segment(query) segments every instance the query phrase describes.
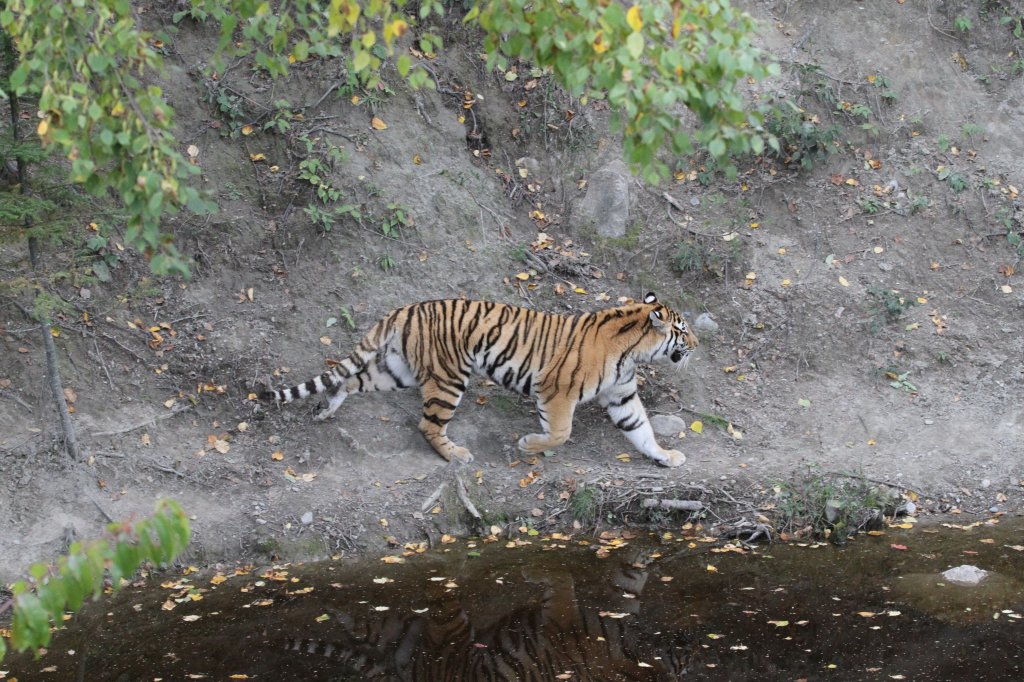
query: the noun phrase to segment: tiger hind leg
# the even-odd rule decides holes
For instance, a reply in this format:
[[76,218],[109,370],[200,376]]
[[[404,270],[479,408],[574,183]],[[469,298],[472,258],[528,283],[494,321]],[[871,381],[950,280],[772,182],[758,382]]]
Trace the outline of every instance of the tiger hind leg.
[[447,381],[432,378],[422,384],[423,416],[419,425],[420,430],[430,445],[447,461],[455,460],[461,463],[473,462],[473,456],[467,448],[455,444],[447,435],[447,428],[461,399],[466,387],[466,381],[469,376],[468,372],[462,377]]
[[545,400],[539,397],[537,403],[538,414],[545,432],[526,435],[519,439],[518,444],[519,449],[528,453],[538,454],[563,444],[570,438],[572,430],[572,421],[576,405],[577,404],[567,399]]

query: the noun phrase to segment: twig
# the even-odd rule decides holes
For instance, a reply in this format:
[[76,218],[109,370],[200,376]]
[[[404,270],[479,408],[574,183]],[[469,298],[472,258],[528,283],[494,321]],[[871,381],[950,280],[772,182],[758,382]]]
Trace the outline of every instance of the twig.
[[482,517],[469,497],[468,492],[460,476],[456,476],[456,482],[457,484],[456,491],[459,498],[468,512],[477,520],[482,522]]
[[114,519],[107,513],[95,499],[91,500],[96,507],[102,515],[107,521],[109,523],[114,523]]
[[6,391],[0,391],[0,395],[9,395],[11,399],[12,399],[31,413],[33,410],[31,406],[24,401],[12,390],[8,390]]
[[110,388],[114,390],[114,385],[111,376],[98,347],[98,343],[95,337],[93,337],[94,347],[96,354],[96,358],[100,365],[104,371]]
[[94,432],[88,435],[92,437],[102,437],[120,435],[151,425],[155,422],[170,418],[184,411],[192,408],[191,404],[179,406],[167,413],[155,415],[141,422],[116,430],[101,432]]
[[694,512],[701,511],[705,505],[700,501],[688,500],[648,498],[642,501],[641,507],[646,508],[653,508],[657,507],[662,509],[677,510],[681,510]]
[[437,488],[424,502],[421,506],[421,511],[424,513],[431,509],[440,498],[446,486],[446,483],[441,483]]

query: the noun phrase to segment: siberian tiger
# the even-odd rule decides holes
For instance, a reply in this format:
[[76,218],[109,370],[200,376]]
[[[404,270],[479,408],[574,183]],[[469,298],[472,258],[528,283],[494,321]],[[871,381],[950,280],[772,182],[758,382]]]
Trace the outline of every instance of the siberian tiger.
[[432,447],[447,461],[472,462],[472,453],[448,439],[447,427],[473,373],[485,376],[509,389],[535,398],[544,433],[526,435],[518,440],[520,450],[537,454],[560,445],[570,437],[576,405],[596,398],[606,409],[613,423],[639,451],[662,466],[677,467],[687,459],[680,451],[663,449],[657,442],[637,392],[636,363],[664,361],[683,368],[699,343],[682,316],[662,304],[652,292],[638,303],[577,315],[551,314],[499,303],[455,299],[418,302],[390,312],[367,333],[352,354],[327,372],[291,388],[262,391],[260,399],[284,403],[326,392],[328,405],[316,416],[321,421],[333,415],[350,393],[402,389],[418,384],[422,393],[423,412],[419,428]]

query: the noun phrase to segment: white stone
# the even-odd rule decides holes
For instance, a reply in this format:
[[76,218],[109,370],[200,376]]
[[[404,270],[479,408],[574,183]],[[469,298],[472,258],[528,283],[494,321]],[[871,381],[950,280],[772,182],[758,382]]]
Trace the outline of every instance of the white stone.
[[988,576],[988,572],[972,565],[963,565],[949,569],[942,573],[943,578],[951,582],[963,585],[976,585]]

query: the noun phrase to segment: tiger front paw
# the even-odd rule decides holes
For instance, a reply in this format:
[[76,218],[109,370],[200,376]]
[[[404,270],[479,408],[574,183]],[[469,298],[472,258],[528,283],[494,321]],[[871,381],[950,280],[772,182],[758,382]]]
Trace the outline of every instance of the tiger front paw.
[[449,461],[453,460],[463,464],[467,464],[473,461],[474,458],[472,454],[467,448],[459,446],[453,446],[449,452]]
[[660,465],[668,467],[677,467],[683,465],[686,461],[686,456],[681,452],[677,450],[663,450],[661,454],[663,458],[656,460]]

